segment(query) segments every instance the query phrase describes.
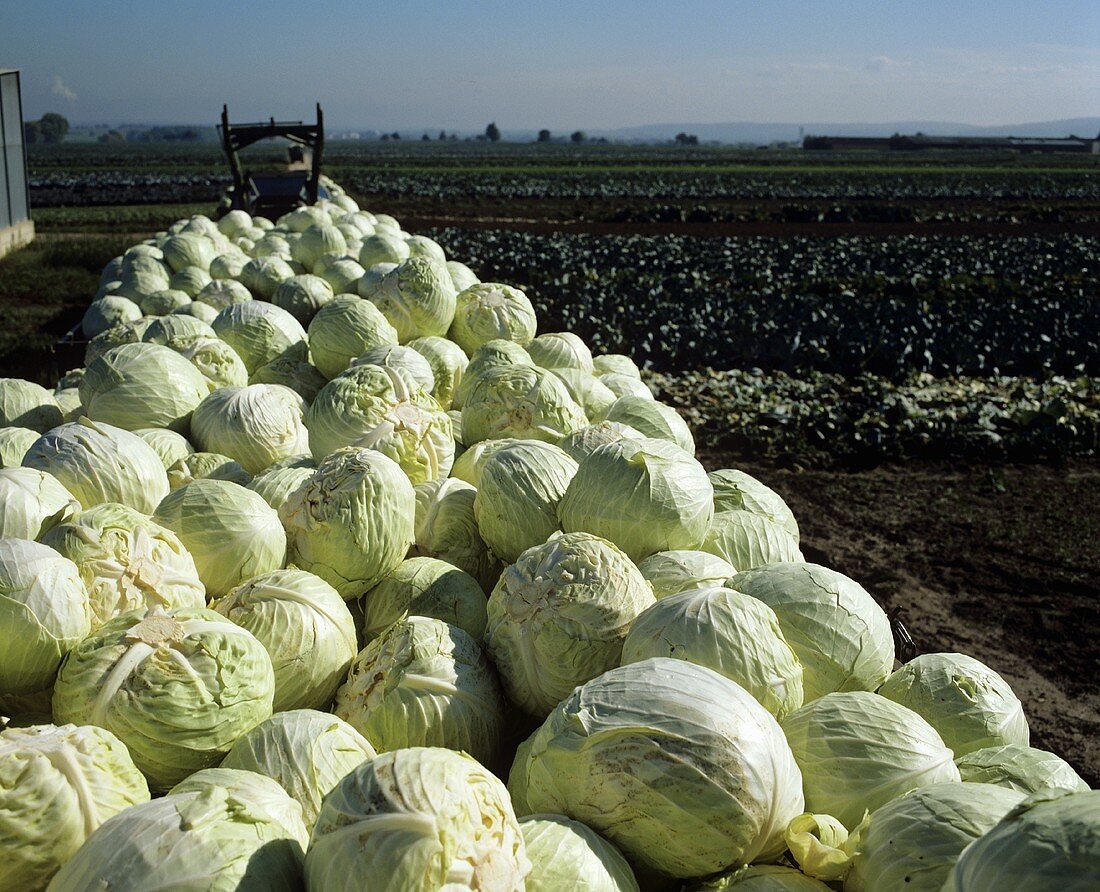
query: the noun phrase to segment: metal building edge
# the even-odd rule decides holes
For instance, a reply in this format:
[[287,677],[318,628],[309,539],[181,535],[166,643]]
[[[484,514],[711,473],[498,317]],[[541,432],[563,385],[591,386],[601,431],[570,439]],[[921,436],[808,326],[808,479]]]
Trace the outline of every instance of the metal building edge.
[[[0,211],[0,258],[32,242],[35,235],[34,223],[30,218],[29,185],[27,171],[20,75],[19,69],[0,69],[0,191],[4,200]],[[8,99],[14,89],[14,103]],[[8,86],[14,80],[14,88]]]

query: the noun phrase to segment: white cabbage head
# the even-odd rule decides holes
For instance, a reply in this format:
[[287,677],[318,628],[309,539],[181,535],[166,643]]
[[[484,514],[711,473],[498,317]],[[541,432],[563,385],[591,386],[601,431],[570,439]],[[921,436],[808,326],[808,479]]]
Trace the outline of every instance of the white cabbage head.
[[343,447],[350,446],[374,449],[396,461],[414,484],[447,476],[453,463],[455,446],[451,419],[435,400],[403,369],[361,364],[332,379],[321,391],[306,414],[310,448],[315,458],[319,460]]
[[730,587],[760,599],[776,613],[785,637],[804,667],[805,703],[832,692],[877,690],[891,673],[894,659],[894,645],[889,621],[884,611],[862,586],[842,574],[816,564],[796,563],[777,563],[736,574],[729,582]]
[[182,458],[194,453],[194,446],[183,436],[173,431],[157,428],[141,428],[132,432],[138,436],[153,449],[160,458],[166,470]]
[[522,834],[504,785],[470,756],[441,748],[410,748],[383,754],[351,771],[325,799],[313,833],[306,861],[307,887],[326,892],[354,892],[367,883],[378,892],[434,892],[446,889],[522,890],[529,869]]
[[587,425],[587,418],[561,382],[551,372],[532,366],[514,364],[489,367],[474,378],[462,406],[463,441],[469,446],[483,440],[510,437],[541,440],[556,443],[565,436]]
[[42,725],[0,731],[0,812],[5,816],[0,826],[0,887],[15,890],[41,889],[99,825],[122,810],[150,799],[145,777],[136,769],[125,746],[110,732],[94,726]]
[[379,233],[370,233],[363,238],[358,257],[360,264],[367,269],[379,263],[386,263],[399,264],[407,259],[410,255],[409,247],[404,240],[391,235]]
[[604,415],[604,420],[617,422],[629,426],[641,433],[645,437],[668,440],[692,455],[695,451],[694,440],[688,425],[673,408],[651,398],[633,395],[625,395],[617,398],[607,409]]
[[932,725],[955,754],[956,758],[977,749],[1006,744],[1028,745],[1030,737],[1029,728],[1021,703],[1005,680],[993,670],[974,658],[958,653],[932,653],[918,656],[895,671],[878,690],[880,694],[913,710]]
[[307,356],[306,332],[298,321],[287,311],[264,301],[252,301],[230,305],[219,313],[211,325],[219,338],[227,342],[240,356],[250,374],[278,357],[305,360]]
[[778,563],[801,563],[804,558],[797,541],[785,526],[764,516],[743,510],[716,512],[701,548],[705,551],[718,555],[741,571]]
[[0,427],[0,468],[18,467],[22,465],[23,459],[30,447],[39,438],[39,432],[26,428],[14,426]]
[[194,452],[180,459],[167,469],[170,488],[174,490],[197,479],[211,479],[224,480],[246,486],[251,482],[251,476],[237,461],[223,454],[210,452]]
[[143,314],[139,305],[127,297],[111,294],[92,301],[85,312],[81,322],[83,337],[90,339],[114,326],[139,319]]
[[619,847],[635,867],[677,878],[705,876],[751,861],[775,859],[786,850],[784,835],[788,822],[803,811],[802,777],[777,721],[739,685],[711,670],[679,660],[657,658],[611,670],[576,689],[556,707],[538,731],[521,747],[508,782],[531,812],[559,813],[582,822]]
[[797,543],[800,538],[798,525],[791,510],[776,492],[745,472],[734,469],[723,469],[708,473],[714,490],[715,514],[739,510],[757,514],[777,523],[788,531]]
[[1055,754],[1032,747],[1016,744],[1008,744],[978,749],[957,757],[955,761],[964,782],[994,784],[1028,794],[1047,789],[1059,789],[1071,792],[1078,792],[1090,789],[1088,785],[1069,764]]
[[254,576],[282,568],[286,562],[287,538],[276,512],[258,494],[230,481],[203,478],[192,481],[171,492],[157,507],[152,519],[174,532],[194,557],[197,569],[209,597],[219,597]]
[[622,354],[603,354],[593,357],[593,374],[597,376],[608,374],[614,374],[623,375],[641,380],[641,374],[639,368],[631,358]]
[[314,574],[291,568],[257,575],[210,604],[211,608],[253,634],[268,651],[275,674],[275,689],[273,707],[274,712],[304,708],[322,709],[330,704],[357,651],[355,622],[349,609],[334,588]]
[[856,828],[866,811],[873,811],[918,786],[946,782],[958,782],[960,778],[951,753],[934,729],[917,714],[881,696],[867,691],[852,691],[823,695],[785,718],[782,727],[802,773],[808,810],[833,816],[850,829]]
[[586,456],[598,447],[624,439],[645,439],[640,433],[626,425],[615,422],[601,421],[575,431],[563,438],[558,445],[578,463]]
[[454,408],[461,409],[474,385],[482,374],[492,368],[502,366],[517,365],[534,366],[533,362],[523,347],[511,341],[499,339],[494,339],[483,344],[470,354],[470,361],[456,390],[452,401]]
[[230,387],[243,387],[248,383],[249,373],[243,361],[234,349],[227,343],[215,337],[206,338],[201,337],[180,341],[173,341],[172,346],[202,374],[210,391]]
[[294,276],[280,283],[272,297],[272,303],[290,313],[304,326],[308,325],[319,309],[334,298],[333,289],[326,280],[316,275],[304,274]]
[[444,409],[451,408],[454,394],[462,379],[469,361],[465,352],[455,342],[439,337],[432,336],[413,339],[405,345],[414,350],[426,359],[432,373],[433,385],[430,389],[432,394]]
[[0,638],[5,644],[0,650],[0,695],[23,695],[45,690],[53,683],[63,659],[88,633],[91,627],[91,613],[87,593],[76,566],[52,549],[39,543],[21,539],[0,539]]
[[203,771],[192,784],[171,795],[133,806],[105,822],[56,876],[51,887],[57,892],[80,892],[95,888],[160,889],[179,888],[185,877],[189,889],[223,890],[253,888],[274,892],[297,892],[302,888],[303,826],[300,815],[294,821],[293,802],[258,775],[252,782],[226,783],[225,771],[203,783]]
[[1048,790],[1031,795],[1013,809],[997,824],[963,851],[943,888],[944,892],[996,892],[1007,889],[1068,890],[1084,892],[1095,888],[1100,854],[1100,791],[1070,793]]
[[636,562],[660,551],[696,549],[703,543],[712,519],[712,489],[704,469],[695,458],[670,442],[651,439],[624,439],[595,449],[579,463],[578,470],[559,506],[559,515],[564,530],[590,532],[608,539],[624,550]]
[[466,265],[458,261],[452,260],[448,260],[446,264],[457,292],[460,292],[475,284],[479,284],[480,280],[474,272]]
[[425,257],[410,257],[384,276],[368,299],[375,304],[397,331],[399,341],[403,343],[418,337],[431,336],[446,336],[454,317],[456,304],[454,287],[445,265]]
[[261,643],[250,633],[207,608],[186,608],[166,612],[159,607],[118,616],[81,641],[66,661],[54,687],[53,708],[57,721],[96,725],[108,729],[122,741],[154,790],[164,791],[199,769],[217,765],[238,737],[271,715],[274,678],[271,662]]
[[[571,368],[550,370],[563,383],[573,399],[584,411],[588,419],[594,424],[604,421],[610,408],[617,402],[618,396],[590,373]],[[618,425],[622,422],[610,422]]]
[[453,477],[442,480],[432,481],[415,486],[416,503],[414,541],[410,555],[437,558],[461,569],[477,580],[484,591],[490,591],[499,575],[500,566],[480,535],[474,511],[477,489],[462,479]]
[[558,534],[544,544],[525,551],[514,565],[506,568],[489,599],[485,645],[499,670],[509,699],[529,714],[542,718],[577,686],[620,664],[623,642],[632,623],[654,600],[649,586],[626,555],[607,540],[585,533]]
[[248,484],[248,488],[257,493],[274,509],[278,511],[291,493],[311,477],[316,468],[312,463],[307,467],[273,467],[256,477]]
[[14,378],[0,378],[0,427],[19,427],[26,428],[42,433],[62,423],[62,414],[54,396],[44,388],[32,382]]
[[391,344],[383,344],[372,347],[352,361],[352,367],[363,365],[374,365],[386,368],[399,369],[407,373],[419,387],[430,394],[435,386],[434,373],[430,364],[424,356],[410,346]]
[[658,600],[691,589],[724,586],[736,572],[730,563],[719,557],[702,551],[688,550],[671,550],[653,554],[638,563],[639,570],[651,585],[655,596]]
[[591,351],[580,337],[570,332],[559,332],[540,335],[526,344],[528,352],[535,364],[545,369],[563,369],[568,368],[577,369],[591,374],[593,370],[593,361]]

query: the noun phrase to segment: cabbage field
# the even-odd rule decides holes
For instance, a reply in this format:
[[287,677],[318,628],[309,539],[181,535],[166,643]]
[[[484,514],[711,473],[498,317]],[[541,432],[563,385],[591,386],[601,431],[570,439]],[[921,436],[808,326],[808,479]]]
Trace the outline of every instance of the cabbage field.
[[[1088,581],[1097,415],[1096,239],[1085,232],[736,235],[718,232],[613,232],[542,219],[536,226],[396,212],[418,192],[385,180],[385,165],[413,157],[406,174],[462,206],[509,200],[506,148],[492,174],[446,170],[453,156],[381,153],[376,169],[329,181],[335,198],[273,220],[176,204],[178,220],[112,206],[129,188],[175,202],[197,201],[201,163],[171,150],[121,184],[125,150],[65,148],[34,171],[39,194],[107,195],[100,212],[59,207],[40,216],[46,244],[0,266],[0,306],[38,308],[23,289],[35,261],[58,299],[40,328],[75,322],[74,335],[45,362],[26,344],[6,351],[0,391],[0,889],[515,890],[971,890],[1092,888],[1100,869],[1096,718],[1094,591]],[[691,200],[691,189],[752,199],[707,174],[690,185],[679,154],[624,151],[609,184],[632,200]],[[1095,180],[1057,170],[952,173],[985,186],[979,201],[1029,201],[1048,188],[1059,214],[1085,220]],[[757,166],[751,174],[813,203],[825,175]],[[547,175],[618,227],[584,190],[600,179],[556,154]],[[882,178],[841,163],[830,199],[884,189]],[[671,169],[648,197],[628,185],[638,160]],[[937,199],[917,169],[906,209]],[[66,234],[80,220],[105,224],[96,236]],[[906,490],[892,490],[902,458],[913,463]],[[512,180],[557,201],[538,178]]]

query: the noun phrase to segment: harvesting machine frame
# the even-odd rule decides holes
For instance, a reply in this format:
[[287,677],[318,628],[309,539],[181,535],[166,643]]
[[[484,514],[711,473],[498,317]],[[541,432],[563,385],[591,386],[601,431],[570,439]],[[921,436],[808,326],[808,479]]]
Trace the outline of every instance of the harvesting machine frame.
[[[328,197],[320,179],[324,142],[323,115],[321,105],[316,103],[316,124],[308,124],[301,121],[278,122],[272,117],[266,122],[230,124],[227,105],[223,105],[220,124],[218,128],[221,144],[228,161],[233,183],[218,211],[219,218],[232,209],[241,209],[253,215],[259,214],[275,219],[299,206],[313,204],[320,198]],[[239,153],[242,149],[269,138],[282,138],[288,140],[288,163],[284,171],[255,173],[244,168]]]

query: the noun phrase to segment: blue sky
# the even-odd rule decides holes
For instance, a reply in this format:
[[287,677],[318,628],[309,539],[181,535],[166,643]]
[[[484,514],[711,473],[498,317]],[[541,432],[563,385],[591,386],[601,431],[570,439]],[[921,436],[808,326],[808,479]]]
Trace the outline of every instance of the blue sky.
[[22,68],[25,113],[30,119],[53,109],[78,122],[166,121],[213,122],[225,100],[236,118],[306,116],[320,98],[330,127],[474,129],[493,119],[503,128],[595,129],[661,122],[942,120],[983,125],[1100,115],[1100,3],[1095,0],[1000,0],[996,2],[877,0],[718,2],[627,0],[472,2],[352,2],[345,0],[252,3],[89,0],[11,0],[0,7],[0,66]]

